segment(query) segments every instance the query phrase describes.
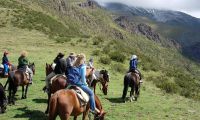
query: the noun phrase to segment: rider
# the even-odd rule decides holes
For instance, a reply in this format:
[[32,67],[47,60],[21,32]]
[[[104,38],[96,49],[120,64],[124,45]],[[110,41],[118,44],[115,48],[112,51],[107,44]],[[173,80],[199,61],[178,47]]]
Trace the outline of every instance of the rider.
[[54,63],[56,64],[55,69],[52,71],[54,72],[52,72],[47,76],[45,80],[46,82],[46,87],[43,88],[44,91],[46,88],[47,93],[49,89],[49,85],[51,78],[53,78],[55,75],[60,74],[65,74],[67,64],[66,66],[66,62],[64,58],[64,54],[62,53],[58,53],[57,57],[54,59]]
[[100,112],[96,107],[95,103],[94,94],[92,90],[88,87],[86,80],[86,66],[85,64],[86,58],[84,54],[79,54],[78,56],[77,54],[77,59],[74,64],[74,67],[76,67],[80,68],[80,73],[81,77],[80,80],[76,85],[78,86],[85,92],[89,95],[90,108],[91,112],[95,114],[99,114]]
[[129,68],[129,72],[134,72],[139,74],[140,78],[140,82],[142,83],[143,82],[142,79],[141,73],[137,68],[138,61],[138,57],[136,55],[132,55],[130,62],[129,66],[130,64]]
[[2,59],[2,63],[4,67],[4,76],[8,76],[9,65],[10,66],[11,65],[8,59],[7,55],[9,54],[8,51],[4,51],[3,58]]
[[32,84],[33,71],[28,67],[29,62],[27,56],[27,51],[23,51],[22,50],[21,55],[18,59],[18,68],[17,66],[18,69],[23,71],[26,72],[27,71],[28,72],[30,76],[29,81],[30,84]]
[[76,60],[76,56],[75,53],[71,52],[73,53],[70,53],[68,57],[66,59],[66,63],[67,65],[66,76],[68,73],[69,68],[71,68]]
[[93,63],[94,61],[92,57],[91,57],[88,62],[87,67],[87,68],[92,69],[92,73],[93,71],[92,76],[92,80],[90,81],[90,85],[91,84],[93,80],[97,79],[96,75],[94,73],[94,68]]

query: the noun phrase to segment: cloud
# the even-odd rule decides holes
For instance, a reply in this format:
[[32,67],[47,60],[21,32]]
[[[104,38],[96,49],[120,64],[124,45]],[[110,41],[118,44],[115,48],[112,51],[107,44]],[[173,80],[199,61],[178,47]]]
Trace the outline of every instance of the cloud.
[[132,6],[142,7],[147,8],[164,9],[180,11],[185,12],[189,14],[200,18],[200,0],[94,0],[100,3],[101,4],[103,4],[111,2],[117,2]]

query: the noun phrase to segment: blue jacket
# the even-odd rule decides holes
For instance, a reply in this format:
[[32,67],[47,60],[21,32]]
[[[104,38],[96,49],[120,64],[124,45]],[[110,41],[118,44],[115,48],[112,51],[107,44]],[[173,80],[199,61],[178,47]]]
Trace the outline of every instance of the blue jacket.
[[4,55],[2,59],[2,64],[8,64],[9,62],[9,61],[6,55]]
[[86,65],[84,64],[83,63],[80,67],[79,65],[80,69],[79,67],[81,77],[79,82],[77,84],[78,86],[87,85],[86,78]]
[[133,69],[135,69],[133,70],[137,69],[137,65],[138,63],[137,59],[132,59],[131,61],[130,59],[130,64],[129,68],[130,70]]

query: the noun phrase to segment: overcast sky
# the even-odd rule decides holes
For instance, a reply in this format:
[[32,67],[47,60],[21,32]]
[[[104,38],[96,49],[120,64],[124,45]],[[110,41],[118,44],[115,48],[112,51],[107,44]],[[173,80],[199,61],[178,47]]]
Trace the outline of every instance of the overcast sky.
[[150,8],[165,9],[172,10],[181,11],[196,17],[200,18],[200,0],[94,0],[100,3],[101,4],[103,4],[109,2],[118,2],[123,3],[129,5],[141,7],[148,8]]

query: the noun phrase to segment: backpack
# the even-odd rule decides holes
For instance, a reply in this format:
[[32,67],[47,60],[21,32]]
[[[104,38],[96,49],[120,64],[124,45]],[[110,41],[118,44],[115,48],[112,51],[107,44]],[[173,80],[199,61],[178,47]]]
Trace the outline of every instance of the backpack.
[[68,70],[68,74],[66,75],[67,77],[68,83],[72,84],[72,85],[80,83],[81,76],[80,69],[82,67],[70,67]]

